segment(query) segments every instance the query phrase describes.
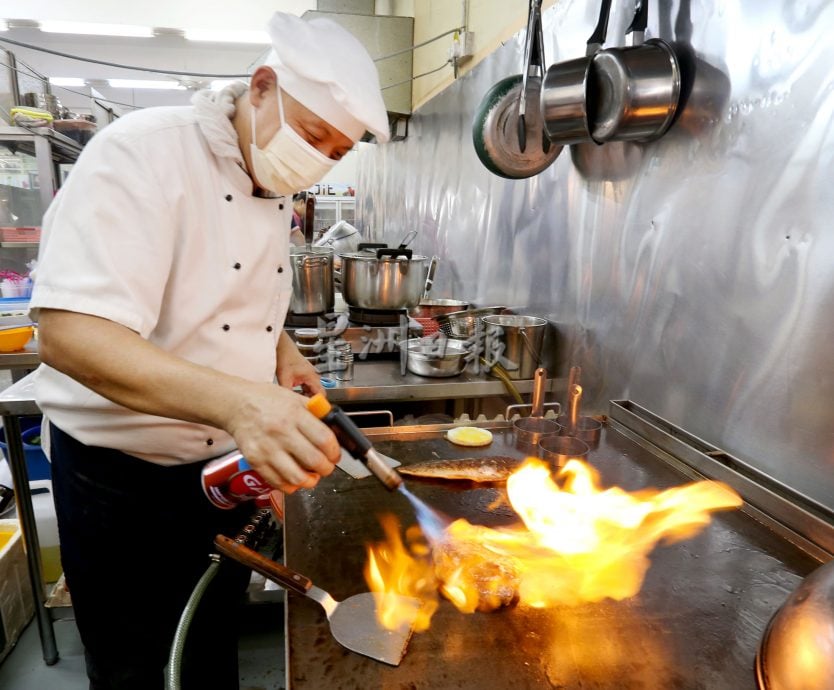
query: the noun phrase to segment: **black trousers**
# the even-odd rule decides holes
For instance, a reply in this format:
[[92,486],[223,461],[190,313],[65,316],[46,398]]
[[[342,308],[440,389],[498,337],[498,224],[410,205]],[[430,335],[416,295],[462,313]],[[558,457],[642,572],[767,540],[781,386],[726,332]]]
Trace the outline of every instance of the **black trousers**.
[[[63,567],[85,653],[91,690],[153,690],[163,688],[165,667],[178,620],[192,590],[208,566],[214,536],[220,532],[233,537],[253,512],[250,505],[226,512],[213,507],[203,494],[199,480],[202,463],[165,468],[110,449],[86,446],[51,425],[52,472]],[[183,666],[183,688],[221,690],[238,688],[237,645],[240,608],[251,571],[226,560],[204,596],[189,631]]]

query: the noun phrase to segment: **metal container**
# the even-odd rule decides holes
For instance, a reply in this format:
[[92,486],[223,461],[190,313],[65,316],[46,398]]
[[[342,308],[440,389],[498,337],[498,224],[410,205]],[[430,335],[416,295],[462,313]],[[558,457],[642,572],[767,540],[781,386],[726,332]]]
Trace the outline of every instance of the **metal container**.
[[507,309],[503,306],[496,306],[452,312],[435,317],[443,333],[449,337],[463,339],[468,339],[474,337],[484,316],[500,314]]
[[602,0],[598,22],[586,45],[586,56],[553,64],[546,71],[542,87],[540,102],[541,116],[546,134],[551,141],[564,145],[586,142],[590,141],[596,107],[595,96],[594,55],[602,46],[605,41],[610,10],[611,0]]
[[531,379],[535,371],[540,365],[542,360],[542,348],[547,321],[540,317],[521,315],[495,315],[482,317],[485,328],[485,357],[489,363],[496,361],[502,364],[511,379]]
[[333,277],[333,249],[328,247],[292,247],[290,253],[290,259],[293,275],[293,292],[290,309],[295,314],[319,314],[333,311],[335,300]]
[[392,310],[415,307],[419,302],[424,290],[429,262],[427,257],[414,255],[410,249],[390,248],[378,248],[374,253],[360,252],[342,255],[341,281],[344,300],[349,306],[377,310]]
[[435,300],[421,300],[417,306],[409,310],[409,314],[413,317],[418,318],[435,318],[442,315],[469,310],[470,303],[465,301],[449,299],[437,299]]
[[768,625],[757,656],[756,665],[759,688],[763,690],[834,690],[834,561],[829,561],[811,574],[787,599]]
[[315,242],[315,246],[324,247],[332,247],[336,255],[355,252],[358,250],[358,246],[362,238],[359,230],[345,221],[340,221],[324,232],[320,239]]
[[642,43],[648,15],[648,0],[642,0],[638,6],[632,23],[627,30],[633,37],[633,46],[624,48],[610,48],[596,53],[592,59],[596,86],[596,113],[591,134],[595,141],[600,142],[633,140],[650,141],[663,135],[671,124],[677,111],[681,90],[681,71],[675,51],[669,44],[658,38]]
[[430,377],[451,377],[459,375],[465,369],[470,350],[466,345],[458,340],[447,338],[414,338],[406,341],[406,364],[408,371],[419,376]]

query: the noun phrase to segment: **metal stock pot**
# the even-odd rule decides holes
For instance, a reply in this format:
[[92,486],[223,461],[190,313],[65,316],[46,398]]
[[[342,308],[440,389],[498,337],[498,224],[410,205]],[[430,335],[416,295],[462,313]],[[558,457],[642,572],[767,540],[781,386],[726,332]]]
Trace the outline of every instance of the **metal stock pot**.
[[385,310],[411,308],[418,304],[423,294],[429,266],[429,259],[424,256],[414,256],[411,249],[393,248],[379,248],[372,252],[359,252],[342,255],[342,292],[345,302],[350,306],[366,309]]
[[333,276],[333,249],[328,247],[291,247],[290,258],[292,267],[293,291],[290,309],[294,314],[318,314],[333,311],[335,298]]

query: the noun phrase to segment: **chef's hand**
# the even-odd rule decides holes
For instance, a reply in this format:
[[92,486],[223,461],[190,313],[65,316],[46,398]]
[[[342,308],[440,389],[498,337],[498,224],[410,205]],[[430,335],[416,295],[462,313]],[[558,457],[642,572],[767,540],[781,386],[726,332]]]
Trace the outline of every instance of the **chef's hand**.
[[277,358],[276,371],[278,379],[280,385],[291,389],[300,385],[306,395],[311,396],[324,390],[320,380],[320,375],[315,368],[300,352],[295,344],[286,332],[282,332],[276,350]]
[[331,474],[340,457],[339,444],[331,429],[306,409],[307,398],[283,387],[272,384],[253,384],[247,387],[241,403],[232,406],[226,429],[233,437],[246,460],[270,485],[289,494],[298,488],[313,488],[321,477]]

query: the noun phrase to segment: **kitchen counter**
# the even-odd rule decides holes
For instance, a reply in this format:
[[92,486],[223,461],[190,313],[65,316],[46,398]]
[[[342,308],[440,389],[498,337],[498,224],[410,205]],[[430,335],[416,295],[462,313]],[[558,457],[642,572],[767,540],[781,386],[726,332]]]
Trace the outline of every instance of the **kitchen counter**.
[[[484,374],[473,374],[466,370],[459,376],[447,378],[430,378],[418,376],[409,372],[403,374],[398,360],[355,361],[353,381],[338,381],[335,388],[328,389],[327,397],[335,403],[356,402],[390,402],[463,398],[477,398],[508,395],[506,388],[500,379]],[[533,383],[531,379],[512,382],[521,395],[532,393]],[[558,389],[557,385],[565,382],[548,378],[547,387],[548,393]],[[333,374],[327,376],[332,379]]]

